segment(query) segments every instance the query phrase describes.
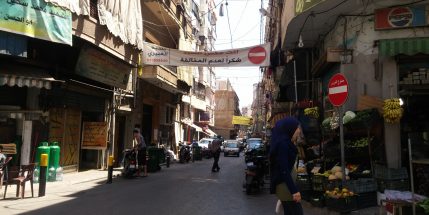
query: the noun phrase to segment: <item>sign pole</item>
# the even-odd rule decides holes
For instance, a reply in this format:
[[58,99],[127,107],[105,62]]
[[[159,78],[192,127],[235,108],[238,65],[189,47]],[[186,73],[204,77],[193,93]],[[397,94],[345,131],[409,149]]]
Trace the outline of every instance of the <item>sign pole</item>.
[[343,185],[344,185],[346,181],[345,162],[345,149],[344,136],[343,117],[343,106],[341,106],[337,108],[339,116],[339,120],[340,136],[341,157],[341,163],[342,175],[342,179]]
[[347,100],[348,94],[348,83],[346,77],[339,73],[332,76],[328,84],[329,92],[328,97],[332,105],[335,106],[339,116],[339,120],[340,136],[341,158],[342,180],[343,186],[346,182],[345,161],[345,149],[344,136],[343,117],[344,113],[343,106]]

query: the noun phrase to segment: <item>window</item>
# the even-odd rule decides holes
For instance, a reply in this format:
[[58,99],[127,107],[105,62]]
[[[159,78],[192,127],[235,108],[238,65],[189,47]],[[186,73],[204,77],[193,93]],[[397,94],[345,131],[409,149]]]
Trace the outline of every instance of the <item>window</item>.
[[98,19],[98,14],[97,1],[99,0],[90,0],[90,17],[95,18],[97,21]]

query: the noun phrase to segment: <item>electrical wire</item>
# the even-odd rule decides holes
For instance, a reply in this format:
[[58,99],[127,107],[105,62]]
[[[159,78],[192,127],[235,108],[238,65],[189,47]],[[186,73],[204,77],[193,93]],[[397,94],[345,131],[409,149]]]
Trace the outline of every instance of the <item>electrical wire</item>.
[[226,0],[225,6],[227,14],[228,28],[229,26],[230,36],[231,44],[231,48],[233,48],[233,40],[231,28],[229,14],[228,3]]
[[241,20],[246,10],[249,0],[246,0],[246,3],[244,8],[241,13],[236,26],[234,30],[234,35],[236,31],[237,30],[239,25],[240,25]]
[[[175,40],[168,27],[166,26],[165,26],[170,36],[176,47],[177,47],[177,44]],[[161,13],[161,14],[164,24],[167,25],[165,18],[162,12]],[[160,12],[162,10],[161,5],[159,1],[157,1]]]

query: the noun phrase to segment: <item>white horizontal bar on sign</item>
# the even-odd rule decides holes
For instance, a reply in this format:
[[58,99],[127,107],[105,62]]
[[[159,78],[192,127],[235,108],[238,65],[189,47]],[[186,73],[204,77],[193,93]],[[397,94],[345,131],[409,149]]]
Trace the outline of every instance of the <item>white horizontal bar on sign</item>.
[[329,94],[334,94],[343,93],[347,92],[347,87],[345,84],[344,86],[340,86],[331,88],[329,88]]
[[249,57],[265,57],[266,55],[267,54],[263,52],[259,52],[257,53],[249,53]]

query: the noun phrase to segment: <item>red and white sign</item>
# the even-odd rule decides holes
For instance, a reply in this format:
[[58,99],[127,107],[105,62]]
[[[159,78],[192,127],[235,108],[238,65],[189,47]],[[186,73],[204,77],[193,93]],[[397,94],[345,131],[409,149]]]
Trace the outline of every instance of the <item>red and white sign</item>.
[[333,106],[341,106],[346,102],[348,95],[348,83],[346,78],[341,74],[335,74],[330,80],[328,84],[328,97]]
[[254,64],[260,64],[266,60],[267,54],[265,48],[261,46],[257,46],[259,47],[255,47],[249,50],[249,54],[248,55],[249,61],[253,63]]
[[186,66],[195,66],[218,67],[235,67],[258,66],[269,66],[270,62],[270,43],[245,48],[205,52],[201,52],[185,51],[163,47],[149,43],[144,43],[144,47],[142,57],[142,63],[148,65]]

